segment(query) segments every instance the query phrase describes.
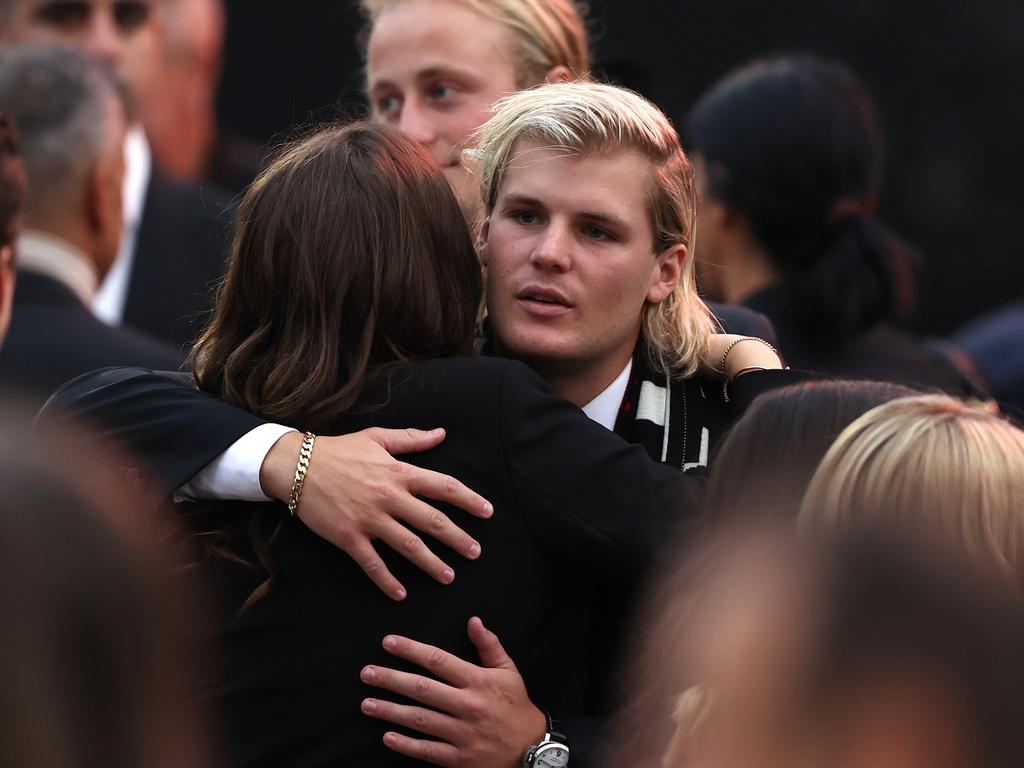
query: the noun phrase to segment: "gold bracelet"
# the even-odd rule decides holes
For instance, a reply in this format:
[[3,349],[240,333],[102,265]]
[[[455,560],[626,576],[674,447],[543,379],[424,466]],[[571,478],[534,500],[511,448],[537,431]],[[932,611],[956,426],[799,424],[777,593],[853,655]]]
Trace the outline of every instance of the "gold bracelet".
[[288,510],[292,517],[296,516],[298,506],[305,480],[309,467],[313,449],[317,436],[307,431],[304,436],[300,450],[288,504]]
[[727,373],[726,363],[728,356],[735,346],[745,341],[755,341],[768,347],[781,360],[781,356],[773,345],[765,340],[758,337],[746,336],[735,340],[728,345],[722,357],[720,373],[723,375],[723,399],[725,403],[729,403],[728,386],[739,376],[753,370],[770,370],[762,366],[748,366],[742,369],[730,378]]

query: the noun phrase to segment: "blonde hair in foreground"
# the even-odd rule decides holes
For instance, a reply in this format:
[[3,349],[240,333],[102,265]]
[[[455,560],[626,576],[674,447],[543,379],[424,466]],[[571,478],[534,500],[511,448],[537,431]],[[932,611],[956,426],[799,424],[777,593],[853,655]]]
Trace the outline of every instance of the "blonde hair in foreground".
[[585,82],[547,84],[505,97],[496,103],[494,116],[479,130],[477,148],[466,152],[467,158],[477,167],[486,216],[492,214],[505,171],[513,160],[513,149],[520,139],[542,142],[570,154],[632,150],[648,159],[652,182],[647,208],[655,235],[652,255],[679,244],[688,247],[677,287],[662,303],[645,305],[641,333],[653,365],[673,377],[693,376],[704,359],[714,324],[709,310],[697,292],[692,250],[696,229],[696,194],[693,169],[668,118],[655,105],[632,91],[612,86]]
[[1024,593],[1024,433],[996,415],[976,410],[947,396],[929,395],[898,399],[871,410],[844,430],[821,462],[807,490],[799,516],[801,529],[841,528],[878,523],[910,524],[941,534],[983,565],[995,565],[1017,590]]
[[[519,88],[541,83],[551,69],[560,65],[568,68],[579,78],[589,74],[590,60],[584,17],[585,9],[572,0],[452,0],[462,3],[482,15],[493,19],[509,30],[513,37],[515,59],[513,63]],[[360,7],[371,24],[385,11],[407,0],[360,0]]]

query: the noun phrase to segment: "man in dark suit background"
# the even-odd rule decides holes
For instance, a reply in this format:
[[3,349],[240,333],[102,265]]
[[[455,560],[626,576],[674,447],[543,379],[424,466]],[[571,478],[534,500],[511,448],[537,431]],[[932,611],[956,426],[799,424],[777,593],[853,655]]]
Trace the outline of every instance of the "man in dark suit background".
[[[211,286],[222,274],[231,214],[230,203],[225,193],[171,178],[155,165],[142,127],[129,115],[131,124],[125,138],[124,229],[119,252],[92,304],[97,316],[111,325],[128,325],[181,347],[190,343],[198,333],[211,303]],[[0,0],[0,43],[51,42],[69,46],[104,65],[123,79],[135,100],[159,87],[153,71],[156,49],[159,7],[155,0],[74,0],[66,3],[53,0]]]
[[125,115],[115,84],[103,70],[72,51],[56,46],[13,46],[0,54],[0,101],[21,130],[22,154],[29,181],[24,203],[24,227],[17,239],[18,275],[10,332],[0,355],[0,389],[42,405],[52,391],[71,378],[101,366],[128,363],[174,369],[182,362],[174,349],[130,330],[109,327],[95,318],[87,309],[100,281],[114,261],[121,240]]

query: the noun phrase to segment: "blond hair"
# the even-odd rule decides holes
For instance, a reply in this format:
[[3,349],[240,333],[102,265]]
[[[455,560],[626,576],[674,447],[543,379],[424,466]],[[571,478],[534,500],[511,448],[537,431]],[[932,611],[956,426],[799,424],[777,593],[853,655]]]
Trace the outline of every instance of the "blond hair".
[[494,115],[478,132],[476,149],[466,151],[467,159],[475,165],[480,179],[485,216],[493,212],[502,180],[517,142],[524,139],[542,142],[569,153],[633,150],[649,160],[653,178],[647,207],[655,237],[654,247],[657,253],[676,245],[685,245],[689,252],[683,263],[678,285],[662,303],[644,305],[641,336],[652,365],[674,377],[693,376],[704,359],[714,324],[709,309],[697,293],[692,246],[696,228],[696,194],[693,169],[668,118],[653,104],[636,93],[619,87],[586,82],[546,84],[505,97],[494,105]]
[[847,427],[826,454],[810,483],[799,514],[802,529],[831,528],[874,523],[916,525],[945,537],[984,565],[993,566],[1020,591],[1024,585],[1024,433],[996,415],[971,408],[947,396],[929,395],[897,399],[870,411]]
[[[571,0],[457,0],[482,15],[493,19],[510,31],[514,42],[513,63],[517,78],[517,85],[522,88],[542,82],[549,71],[556,66],[566,66],[576,77],[584,77],[589,73],[590,57],[584,17],[586,8]],[[360,0],[360,8],[371,26],[384,11],[407,0]]]

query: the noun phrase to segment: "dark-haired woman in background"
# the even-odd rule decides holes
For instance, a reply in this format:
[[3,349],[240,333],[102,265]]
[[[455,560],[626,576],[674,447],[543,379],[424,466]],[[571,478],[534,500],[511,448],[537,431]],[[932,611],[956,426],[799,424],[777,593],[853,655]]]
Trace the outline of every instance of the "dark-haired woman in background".
[[876,218],[883,154],[881,129],[872,99],[850,70],[841,64],[808,56],[792,56],[753,62],[727,75],[699,100],[689,116],[688,131],[703,196],[699,224],[698,257],[703,288],[715,299],[742,304],[768,316],[776,327],[779,344],[791,366],[852,378],[887,380],[921,388],[937,388],[960,395],[975,394],[973,388],[951,364],[909,335],[886,324],[889,319],[907,310],[912,298],[911,252]]

